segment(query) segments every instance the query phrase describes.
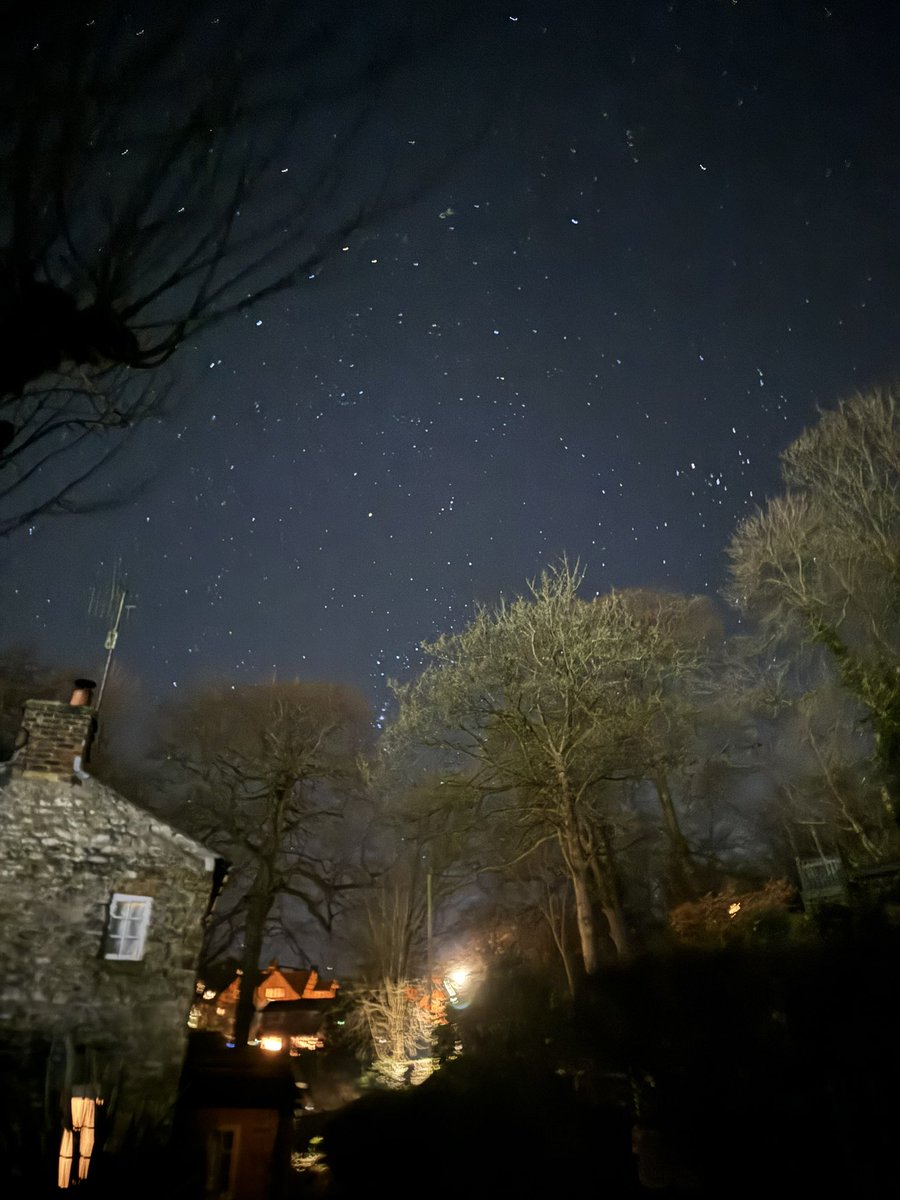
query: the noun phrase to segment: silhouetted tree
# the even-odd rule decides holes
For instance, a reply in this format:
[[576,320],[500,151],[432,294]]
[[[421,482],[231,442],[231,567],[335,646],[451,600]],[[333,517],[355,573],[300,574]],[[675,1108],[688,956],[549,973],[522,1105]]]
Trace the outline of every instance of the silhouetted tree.
[[362,884],[359,843],[351,802],[360,792],[359,756],[367,750],[371,729],[369,708],[357,690],[337,684],[298,682],[207,689],[177,706],[166,706],[165,767],[160,779],[165,814],[230,862],[229,878],[221,903],[225,934],[220,949],[232,949],[250,986],[241,987],[234,1034],[238,1045],[246,1043],[253,1013],[253,992],[268,933],[276,916],[279,937],[290,931],[291,919],[283,906],[296,903],[324,931],[329,934],[344,892]]
[[123,12],[79,0],[5,9],[0,62],[0,534],[45,513],[92,508],[101,497],[87,486],[134,425],[163,412],[171,380],[158,373],[188,338],[276,294],[309,280],[360,231],[419,197],[476,134],[462,102],[427,140],[412,124],[426,109],[420,94],[401,120],[393,87],[443,45],[444,34],[466,21],[463,6],[269,1],[248,6],[202,3],[185,8],[138,2]]
[[8,760],[13,753],[21,725],[25,701],[32,699],[44,699],[68,701],[77,672],[51,668],[29,645],[16,645],[0,650],[0,762]]

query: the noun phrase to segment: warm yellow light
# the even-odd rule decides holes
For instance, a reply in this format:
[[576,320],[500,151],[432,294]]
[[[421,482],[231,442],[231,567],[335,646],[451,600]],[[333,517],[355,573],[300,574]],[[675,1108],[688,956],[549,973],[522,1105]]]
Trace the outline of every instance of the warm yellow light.
[[261,1049],[271,1052],[278,1052],[282,1050],[283,1046],[283,1040],[279,1037],[269,1035],[260,1039],[259,1044]]
[[63,1128],[61,1140],[58,1163],[58,1187],[63,1190],[69,1187],[74,1148],[74,1141],[73,1132]]
[[91,1157],[94,1148],[95,1108],[103,1102],[100,1098],[88,1097],[76,1094],[71,1097],[70,1103],[72,1123],[72,1130],[63,1128],[58,1161],[58,1188],[67,1189],[72,1182],[72,1170],[75,1152],[75,1134],[78,1134],[78,1150],[77,1179],[83,1181],[87,1179],[90,1167]]
[[297,1055],[303,1050],[316,1050],[322,1046],[323,1042],[315,1035],[300,1035],[291,1037],[290,1042],[290,1051],[292,1055]]
[[449,978],[456,987],[460,987],[464,985],[469,976],[469,970],[462,968],[458,968],[450,973]]

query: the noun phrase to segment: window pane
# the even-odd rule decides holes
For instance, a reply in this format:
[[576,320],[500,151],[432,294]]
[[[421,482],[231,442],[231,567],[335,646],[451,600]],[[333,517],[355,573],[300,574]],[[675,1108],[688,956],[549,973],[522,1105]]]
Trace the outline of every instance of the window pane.
[[116,893],[111,897],[104,955],[108,959],[140,960],[143,956],[144,945],[152,910],[152,898],[125,895]]

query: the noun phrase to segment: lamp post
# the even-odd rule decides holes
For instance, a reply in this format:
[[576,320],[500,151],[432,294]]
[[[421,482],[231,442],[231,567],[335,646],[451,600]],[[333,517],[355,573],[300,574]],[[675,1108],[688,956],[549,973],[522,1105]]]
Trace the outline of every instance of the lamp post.
[[428,871],[426,877],[426,963],[427,981],[428,1011],[429,1019],[432,1015],[433,995],[432,939],[433,925],[432,886],[432,872]]

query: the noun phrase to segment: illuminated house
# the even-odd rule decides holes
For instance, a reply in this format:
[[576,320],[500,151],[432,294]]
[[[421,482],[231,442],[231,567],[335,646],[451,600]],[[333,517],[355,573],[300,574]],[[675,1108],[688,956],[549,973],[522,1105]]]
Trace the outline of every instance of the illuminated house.
[[[323,1029],[329,1006],[335,1000],[340,985],[336,980],[321,981],[316,968],[305,970],[282,968],[274,959],[262,972],[254,991],[255,1014],[251,1027],[250,1041],[258,1041],[268,1049],[289,1049],[293,1055],[305,1050],[315,1050],[323,1045]],[[228,1036],[232,1035],[242,976],[238,974],[218,995],[205,993],[203,999],[194,1005],[191,1016],[192,1023],[197,1029],[218,1031]]]
[[79,681],[69,703],[34,699],[26,703],[17,748],[9,762],[0,765],[0,1085],[4,1093],[4,1111],[15,1111],[20,1125],[16,1161],[3,1164],[21,1194],[44,1194],[42,1184],[74,1185],[103,1163],[111,1164],[124,1145],[166,1145],[187,1044],[187,1025],[205,922],[215,897],[222,865],[212,852],[91,777],[85,769],[96,722],[89,681]]

